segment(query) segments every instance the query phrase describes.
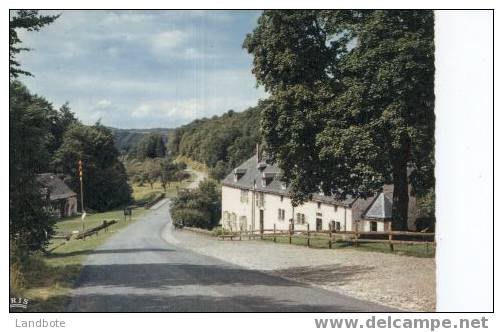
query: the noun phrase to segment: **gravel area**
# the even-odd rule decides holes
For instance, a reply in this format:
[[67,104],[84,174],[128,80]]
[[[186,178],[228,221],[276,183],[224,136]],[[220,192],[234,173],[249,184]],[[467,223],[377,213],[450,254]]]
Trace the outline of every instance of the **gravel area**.
[[163,237],[168,241],[201,254],[213,257],[248,268],[265,272],[345,294],[350,296],[407,311],[435,311],[435,260],[431,258],[421,258],[383,253],[362,251],[349,248],[345,249],[316,249],[293,245],[273,243],[259,240],[225,241],[209,236],[188,231],[178,231],[169,226],[163,230]]

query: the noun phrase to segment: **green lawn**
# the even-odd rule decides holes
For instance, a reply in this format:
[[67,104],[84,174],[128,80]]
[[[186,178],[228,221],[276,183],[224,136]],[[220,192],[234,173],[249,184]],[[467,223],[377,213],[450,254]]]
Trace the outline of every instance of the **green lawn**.
[[[360,243],[357,247],[347,242],[342,241],[334,241],[332,244],[332,249],[338,250],[351,249],[382,252],[386,253],[420,257],[435,257],[435,251],[432,245],[414,244],[394,244],[394,251],[391,251],[389,245],[386,243]],[[310,238],[310,247],[316,248],[327,249],[329,248],[329,243],[327,238]],[[292,237],[292,245],[296,245],[307,246],[307,239],[302,237]],[[289,240],[288,236],[276,236],[276,243],[289,244]],[[273,241],[273,237],[269,235],[262,238],[267,241]]]

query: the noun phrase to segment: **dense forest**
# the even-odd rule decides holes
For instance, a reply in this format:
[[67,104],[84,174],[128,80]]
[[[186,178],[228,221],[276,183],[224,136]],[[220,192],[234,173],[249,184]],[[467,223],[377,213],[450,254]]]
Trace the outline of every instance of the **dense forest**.
[[221,179],[235,167],[254,154],[256,144],[258,140],[260,120],[260,110],[256,107],[240,112],[236,112],[231,110],[220,116],[215,116],[211,118],[198,119],[188,124],[178,128],[174,131],[171,139],[168,143],[168,150],[173,155],[182,155],[204,164],[210,169],[210,176],[216,179]]
[[115,139],[115,144],[118,150],[123,154],[129,154],[136,145],[146,136],[150,134],[160,134],[163,138],[164,142],[167,142],[169,136],[173,130],[164,128],[140,129],[123,129],[109,127],[114,135]]

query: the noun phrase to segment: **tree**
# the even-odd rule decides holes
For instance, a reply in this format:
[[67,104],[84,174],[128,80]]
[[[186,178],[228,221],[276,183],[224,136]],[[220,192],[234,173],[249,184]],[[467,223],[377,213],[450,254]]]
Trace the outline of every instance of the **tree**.
[[358,197],[369,197],[386,182],[394,183],[393,208],[393,230],[407,229],[409,179],[406,168],[412,165],[416,172],[410,178],[414,186],[426,188],[433,186],[434,104],[433,82],[434,72],[433,12],[418,10],[324,10],[297,10],[293,11],[264,11],[254,31],[245,38],[244,47],[254,56],[253,71],[258,81],[271,96],[260,104],[263,109],[261,123],[263,138],[269,158],[283,169],[285,181],[289,184],[295,205],[303,202],[313,193],[319,191],[341,197],[349,194]]
[[11,12],[9,24],[9,70],[10,78],[16,78],[20,75],[32,76],[32,74],[26,71],[22,70],[19,63],[16,59],[16,55],[22,51],[26,51],[30,50],[29,48],[16,46],[22,42],[19,37],[18,32],[19,29],[24,29],[28,31],[38,31],[43,27],[53,22],[60,16],[58,15],[39,15],[37,10],[17,10]]
[[136,144],[134,148],[133,155],[137,158],[141,160],[148,158],[163,158],[166,156],[166,152],[165,141],[162,135],[157,133],[153,133],[146,135]]
[[80,183],[77,174],[77,163],[79,159],[83,161],[83,178],[85,206],[98,211],[102,211],[128,204],[131,200],[131,189],[127,181],[127,175],[124,166],[118,159],[119,153],[114,144],[114,136],[110,130],[98,122],[92,126],[76,124],[66,131],[63,138],[63,143],[56,152],[54,166],[58,171],[68,174],[74,174],[71,184],[73,191],[80,192]]
[[168,158],[160,159],[160,179],[162,187],[166,192],[166,186],[171,182],[178,181],[182,181],[186,177],[185,172],[186,165],[181,163],[175,163]]
[[24,85],[15,81],[10,83],[9,120],[9,213],[9,237],[14,246],[22,251],[33,251],[41,249],[47,244],[48,238],[53,232],[52,228],[54,223],[44,211],[44,204],[40,186],[36,179],[36,174],[42,170],[48,159],[47,147],[47,134],[49,126],[47,115],[51,109],[51,105],[43,98],[30,94]]
[[73,125],[79,123],[71,109],[68,102],[67,102],[61,106],[59,110],[51,108],[49,115],[48,113],[49,121],[50,125],[49,126],[50,137],[47,148],[50,155],[53,155],[63,142],[63,137],[65,132]]
[[221,193],[216,182],[211,180],[204,180],[199,185],[198,189],[194,190],[187,190],[180,192],[178,196],[171,202],[171,207],[173,222],[175,227],[181,228],[185,226],[202,228],[207,229],[211,229],[218,224],[221,217]]

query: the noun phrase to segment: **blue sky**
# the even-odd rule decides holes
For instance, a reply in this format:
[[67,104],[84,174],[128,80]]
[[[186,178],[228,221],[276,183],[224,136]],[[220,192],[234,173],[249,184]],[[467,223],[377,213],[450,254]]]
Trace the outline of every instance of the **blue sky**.
[[252,31],[260,14],[258,11],[62,11],[60,19],[38,32],[21,33],[24,46],[33,48],[18,57],[24,69],[33,73],[35,77],[21,79],[32,91],[45,97],[57,107],[69,100],[72,109],[84,123],[91,124],[99,119],[106,125],[122,128],[176,127],[198,118],[221,114],[230,109],[240,111],[257,103],[265,94],[262,88],[256,88],[256,81],[251,72],[252,57],[241,48],[246,33]]

